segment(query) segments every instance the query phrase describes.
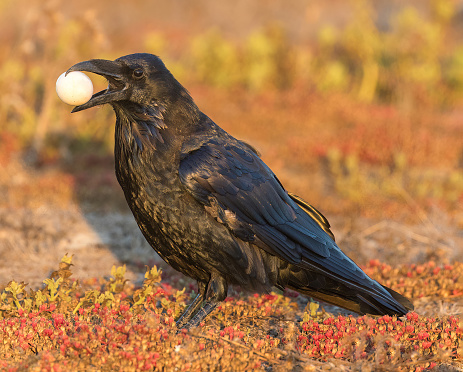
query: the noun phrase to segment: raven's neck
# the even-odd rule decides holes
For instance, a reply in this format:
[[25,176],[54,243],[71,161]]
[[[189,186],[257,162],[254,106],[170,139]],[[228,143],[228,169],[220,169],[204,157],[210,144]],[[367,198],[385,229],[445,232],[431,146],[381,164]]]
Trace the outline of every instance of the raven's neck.
[[162,105],[154,104],[147,106],[136,105],[129,102],[114,107],[117,119],[116,124],[115,135],[116,157],[120,156],[127,157],[134,155],[138,155],[144,151],[155,150],[158,145],[164,143],[164,139],[161,131],[168,129],[165,120],[165,110]]
[[141,182],[147,171],[151,172],[149,176],[154,182],[158,176],[160,181],[162,176],[178,169],[180,153],[183,142],[191,133],[195,132],[200,124],[201,113],[186,92],[174,101],[164,104],[153,102],[143,106],[129,102],[123,102],[113,105],[117,117],[115,133],[115,151],[116,173],[119,182],[124,190],[128,187],[134,187]]

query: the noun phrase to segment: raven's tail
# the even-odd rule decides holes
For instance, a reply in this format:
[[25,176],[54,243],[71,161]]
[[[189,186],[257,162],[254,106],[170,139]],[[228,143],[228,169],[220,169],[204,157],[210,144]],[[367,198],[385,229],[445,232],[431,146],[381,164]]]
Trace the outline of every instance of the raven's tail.
[[383,286],[372,280],[373,284],[371,288],[355,286],[351,286],[347,283],[319,274],[313,275],[314,281],[310,280],[310,274],[308,282],[302,283],[298,280],[298,274],[292,273],[297,275],[291,277],[287,284],[288,287],[306,295],[349,310],[361,314],[380,315],[396,315],[401,316],[414,309],[413,305],[409,299],[402,295],[387,287]]

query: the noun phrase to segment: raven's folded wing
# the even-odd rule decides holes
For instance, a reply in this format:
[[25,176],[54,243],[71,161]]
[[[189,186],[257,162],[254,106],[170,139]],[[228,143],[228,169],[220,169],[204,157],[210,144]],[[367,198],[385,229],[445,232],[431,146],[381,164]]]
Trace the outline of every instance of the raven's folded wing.
[[223,141],[216,138],[205,141],[194,147],[186,146],[189,150],[182,154],[179,171],[180,179],[196,200],[203,204],[208,212],[218,221],[227,226],[235,236],[245,241],[250,241],[272,254],[276,255],[293,264],[309,263],[344,279],[362,285],[367,285],[366,274],[338,248],[333,239],[327,221],[320,213],[296,196],[290,196],[272,172],[258,156],[238,141],[232,141],[228,138]]

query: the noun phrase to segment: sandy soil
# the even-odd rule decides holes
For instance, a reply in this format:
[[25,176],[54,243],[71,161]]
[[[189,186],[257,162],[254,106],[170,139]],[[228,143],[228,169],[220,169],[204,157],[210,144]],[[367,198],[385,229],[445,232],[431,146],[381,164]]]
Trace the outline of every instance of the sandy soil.
[[[74,275],[81,278],[94,277],[109,274],[111,266],[126,263],[135,267],[129,270],[130,279],[134,280],[145,264],[159,263],[160,259],[141,234],[132,216],[124,213],[84,213],[76,205],[64,210],[41,207],[37,209],[18,208],[0,208],[0,286],[11,280],[24,281],[35,287],[55,268],[63,255],[67,253],[74,255]],[[372,259],[377,259],[392,265],[407,263],[420,263],[431,259],[441,263],[463,260],[463,238],[451,225],[443,224],[444,219],[440,218],[439,229],[435,225],[407,226],[388,220],[373,221],[362,219],[336,217],[331,220],[338,243],[348,255],[361,265]]]
[[[62,256],[67,253],[74,256],[73,261],[74,265],[73,272],[76,278],[98,277],[109,274],[112,266],[124,263],[152,263],[157,256],[144,239],[131,215],[115,214],[100,215],[94,214],[84,214],[76,208],[72,210],[57,210],[41,208],[37,210],[25,209],[0,209],[0,255],[2,264],[0,266],[0,286],[13,279],[18,282],[23,281],[34,287],[40,286],[43,279],[47,277],[51,271],[55,270]],[[138,274],[129,269],[128,279],[136,280]]]

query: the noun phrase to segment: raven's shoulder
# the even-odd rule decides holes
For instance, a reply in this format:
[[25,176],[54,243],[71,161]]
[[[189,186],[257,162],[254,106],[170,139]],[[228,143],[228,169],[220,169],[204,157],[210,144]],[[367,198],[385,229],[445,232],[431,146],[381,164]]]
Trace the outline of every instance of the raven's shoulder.
[[209,117],[204,114],[202,114],[201,120],[197,124],[182,144],[180,158],[181,160],[188,156],[195,151],[205,146],[221,143],[228,143],[234,140],[229,134],[213,122]]

